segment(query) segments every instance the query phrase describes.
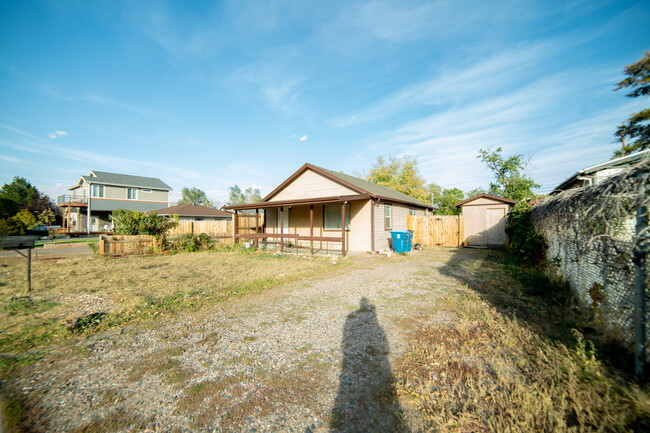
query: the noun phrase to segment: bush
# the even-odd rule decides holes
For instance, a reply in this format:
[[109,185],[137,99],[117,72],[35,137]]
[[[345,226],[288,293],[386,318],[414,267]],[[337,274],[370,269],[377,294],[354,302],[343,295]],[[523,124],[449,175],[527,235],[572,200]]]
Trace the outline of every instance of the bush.
[[165,234],[170,229],[177,225],[177,221],[169,219],[163,216],[158,215],[155,211],[148,213],[120,209],[113,212],[112,217],[114,225],[115,234],[120,235],[151,235],[158,237]]
[[213,247],[213,241],[206,233],[202,233],[196,237],[192,234],[186,234],[171,244],[170,249],[175,251],[192,252],[208,250]]
[[533,225],[531,220],[532,206],[526,202],[518,202],[507,215],[507,224],[506,232],[509,238],[506,244],[506,250],[528,264],[535,265],[541,265],[545,260],[545,256],[547,245],[541,234],[537,232]]

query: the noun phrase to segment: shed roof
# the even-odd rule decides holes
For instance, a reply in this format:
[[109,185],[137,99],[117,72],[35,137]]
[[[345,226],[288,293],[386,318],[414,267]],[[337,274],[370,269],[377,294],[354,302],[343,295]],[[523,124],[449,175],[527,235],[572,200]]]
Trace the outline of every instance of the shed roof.
[[313,165],[313,164],[306,163],[281,184],[265,197],[263,198],[262,202],[266,202],[278,193],[302,173],[309,169],[322,175],[355,191],[361,195],[368,195],[378,198],[416,205],[422,207],[433,208],[430,204],[414,198],[393,189],[389,187],[373,183],[341,172],[337,172]]
[[196,217],[225,217],[229,218],[232,217],[232,213],[208,207],[189,204],[182,204],[173,206],[156,211],[160,215],[172,215]]
[[107,185],[147,188],[169,191],[173,189],[159,179],[157,178],[105,172],[92,170],[88,176],[81,176],[79,183],[69,189],[77,188],[82,182],[82,180],[91,183],[95,183]]
[[482,198],[486,198],[498,201],[509,204],[514,204],[518,203],[514,200],[501,197],[485,193],[483,193],[467,199],[462,201],[455,204],[456,207],[459,207],[478,199]]

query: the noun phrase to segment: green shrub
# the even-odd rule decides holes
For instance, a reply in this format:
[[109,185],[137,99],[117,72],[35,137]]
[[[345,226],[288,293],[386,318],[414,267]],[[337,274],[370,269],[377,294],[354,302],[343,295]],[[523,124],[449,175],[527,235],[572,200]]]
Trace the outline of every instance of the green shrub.
[[148,213],[119,209],[112,213],[112,218],[114,225],[114,230],[116,235],[152,235],[158,237],[165,234],[169,230],[177,225],[177,221],[169,219],[163,216],[158,215],[155,211]]
[[190,252],[203,251],[207,250],[212,249],[214,243],[210,237],[204,233],[199,234],[201,235],[195,236],[192,234],[186,234],[174,242],[170,244],[170,249],[176,251]]
[[506,248],[508,252],[519,258],[525,263],[533,265],[540,265],[544,262],[547,245],[541,234],[536,231],[531,220],[532,206],[526,202],[518,202],[507,215],[507,224],[506,232],[509,238],[506,244]]

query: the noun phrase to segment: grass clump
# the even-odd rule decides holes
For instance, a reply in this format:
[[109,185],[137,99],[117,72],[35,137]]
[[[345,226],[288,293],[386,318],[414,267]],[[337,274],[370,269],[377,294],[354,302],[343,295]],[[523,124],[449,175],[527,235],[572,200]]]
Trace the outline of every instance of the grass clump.
[[650,431],[650,400],[647,390],[629,380],[599,355],[599,346],[583,336],[584,318],[572,308],[572,298],[565,288],[554,286],[536,269],[523,269],[503,254],[492,252],[463,253],[462,261],[453,259],[441,270],[466,285],[440,300],[440,308],[454,313],[453,322],[418,330],[413,334],[410,349],[397,365],[398,391],[420,409],[426,429],[445,432],[529,432]]

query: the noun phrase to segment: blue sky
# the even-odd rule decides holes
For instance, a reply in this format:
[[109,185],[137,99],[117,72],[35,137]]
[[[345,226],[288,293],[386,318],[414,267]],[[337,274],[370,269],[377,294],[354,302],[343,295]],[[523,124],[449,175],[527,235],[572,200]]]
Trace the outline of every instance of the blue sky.
[[625,65],[637,61],[650,47],[650,4],[646,1],[331,1],[64,1],[0,1],[0,184],[22,175],[54,199],[92,169],[158,177],[173,187],[172,199],[179,199],[182,187],[201,187],[213,200],[226,201],[230,185],[259,187],[266,194],[306,162],[352,174],[367,172],[379,155],[415,155],[426,181],[465,190],[488,185],[492,176],[476,157],[479,149],[503,147],[505,154],[521,153],[529,157],[529,174],[542,186],[538,192],[546,192],[579,169],[609,159],[618,145],[613,142],[616,126],[647,103],[613,91]]

